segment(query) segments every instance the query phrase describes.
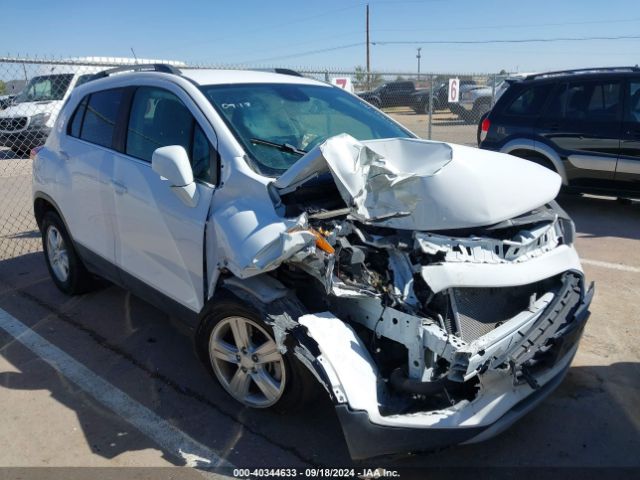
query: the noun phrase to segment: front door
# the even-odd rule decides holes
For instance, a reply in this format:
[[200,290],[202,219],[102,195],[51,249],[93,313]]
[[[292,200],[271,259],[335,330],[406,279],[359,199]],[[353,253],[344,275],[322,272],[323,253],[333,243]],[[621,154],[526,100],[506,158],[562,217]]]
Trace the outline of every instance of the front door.
[[571,185],[582,186],[612,187],[620,145],[622,94],[621,81],[616,79],[598,81],[588,80],[571,82],[558,87],[546,110],[538,121],[536,129],[539,137],[544,139],[554,147],[566,161],[566,173]]
[[634,78],[629,80],[625,87],[626,98],[625,99],[625,111],[623,121],[620,155],[618,161],[615,176],[616,182],[621,190],[632,192],[640,192],[640,78]]
[[[133,93],[123,154],[116,155],[114,163],[115,210],[118,234],[116,245],[116,255],[125,285],[142,296],[155,301],[158,293],[193,312],[200,312],[204,302],[204,254],[205,226],[215,185],[216,157],[212,144],[216,141],[213,132],[205,133],[203,115],[196,109],[190,110],[187,106],[190,102],[189,97],[176,86],[170,84],[165,87],[140,87]],[[188,206],[172,191],[168,182],[151,169],[152,154],[157,148],[170,145],[182,145],[189,154],[198,191],[199,199],[195,206]],[[200,116],[200,123],[195,117]]]

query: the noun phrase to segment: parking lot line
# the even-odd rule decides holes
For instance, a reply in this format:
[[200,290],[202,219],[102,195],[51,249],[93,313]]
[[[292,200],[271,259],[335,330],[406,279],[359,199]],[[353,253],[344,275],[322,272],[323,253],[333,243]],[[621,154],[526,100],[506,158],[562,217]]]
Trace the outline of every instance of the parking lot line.
[[163,449],[179,458],[183,458],[187,466],[215,467],[234,468],[232,464],[221,458],[217,454],[124,393],[38,334],[4,310],[0,308],[0,327],[16,340],[97,401],[112,411],[153,441]]
[[582,258],[581,261],[583,264],[611,269],[628,272],[636,273],[640,273],[640,268],[626,265],[602,261],[588,259]]

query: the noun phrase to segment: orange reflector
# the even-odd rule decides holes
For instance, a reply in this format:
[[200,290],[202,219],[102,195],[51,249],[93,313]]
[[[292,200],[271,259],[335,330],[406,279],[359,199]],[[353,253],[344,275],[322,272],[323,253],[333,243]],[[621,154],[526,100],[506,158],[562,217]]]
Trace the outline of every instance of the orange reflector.
[[321,233],[313,229],[309,229],[310,232],[313,233],[316,238],[316,246],[320,249],[329,254],[334,254],[335,250],[328,242]]

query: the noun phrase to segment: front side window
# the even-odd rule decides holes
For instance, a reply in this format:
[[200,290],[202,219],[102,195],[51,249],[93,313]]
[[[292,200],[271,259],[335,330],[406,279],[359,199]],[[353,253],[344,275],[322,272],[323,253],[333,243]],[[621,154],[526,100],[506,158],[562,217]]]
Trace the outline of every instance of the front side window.
[[188,154],[191,162],[194,178],[215,182],[212,176],[211,162],[214,157],[213,149],[201,128],[189,110],[177,96],[166,90],[154,87],[140,87],[135,92],[131,108],[126,141],[126,154],[151,163],[153,153],[157,148],[176,145],[182,146]]
[[80,132],[80,138],[87,141],[104,147],[111,148],[113,143],[113,137],[117,115],[122,101],[123,89],[115,89],[92,93],[89,97]]
[[39,76],[32,78],[21,93],[14,98],[13,103],[62,100],[73,78],[74,74],[59,74],[51,75]]
[[206,96],[229,126],[252,159],[254,168],[264,175],[276,176],[288,169],[302,154],[335,135],[346,133],[359,140],[390,138],[411,138],[412,134],[389,119],[376,109],[340,89],[316,85],[284,84],[238,84],[234,85],[215,85],[201,87]]
[[629,88],[628,92],[629,96],[628,108],[626,110],[625,117],[626,121],[630,121],[636,123],[640,123],[640,81],[630,81],[629,84]]

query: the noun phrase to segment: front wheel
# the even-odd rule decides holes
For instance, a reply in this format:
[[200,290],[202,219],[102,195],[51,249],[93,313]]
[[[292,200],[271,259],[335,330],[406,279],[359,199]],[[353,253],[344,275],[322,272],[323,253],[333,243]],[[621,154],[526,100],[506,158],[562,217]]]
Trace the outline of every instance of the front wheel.
[[265,315],[231,295],[226,295],[213,300],[204,315],[196,340],[201,358],[226,392],[237,401],[251,408],[269,408],[281,412],[297,408],[305,401],[310,389],[310,373],[302,366],[291,352],[283,353],[278,347],[272,328],[263,319]]

